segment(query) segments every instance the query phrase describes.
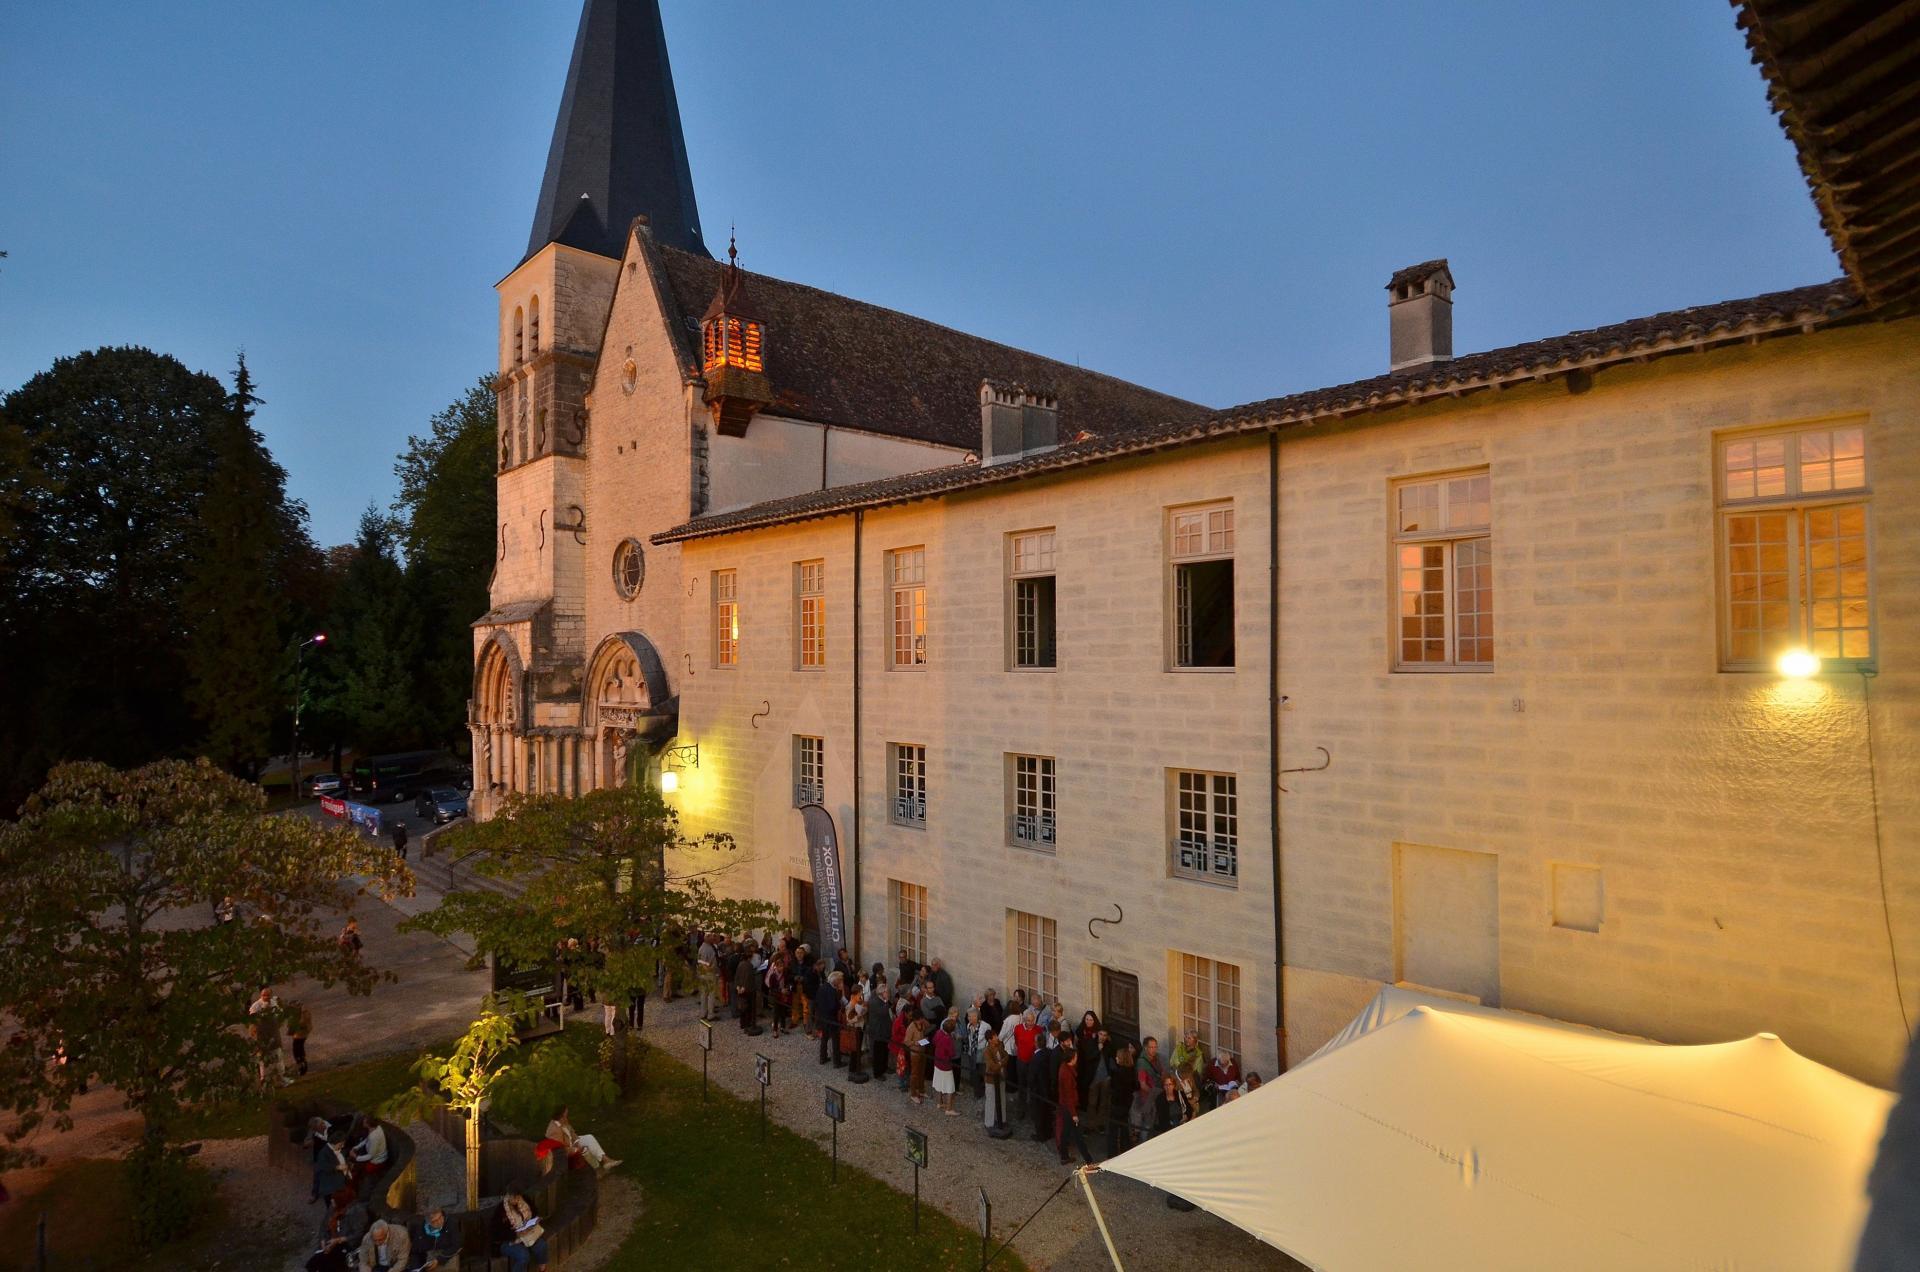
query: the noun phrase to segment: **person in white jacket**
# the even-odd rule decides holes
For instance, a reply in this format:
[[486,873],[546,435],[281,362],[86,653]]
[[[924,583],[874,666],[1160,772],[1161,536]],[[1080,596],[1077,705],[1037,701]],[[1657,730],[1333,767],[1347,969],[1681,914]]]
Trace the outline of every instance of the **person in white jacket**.
[[567,1107],[563,1105],[558,1108],[546,1129],[546,1138],[564,1145],[569,1155],[578,1153],[596,1170],[609,1170],[621,1164],[620,1160],[608,1156],[593,1135],[577,1133],[571,1125]]

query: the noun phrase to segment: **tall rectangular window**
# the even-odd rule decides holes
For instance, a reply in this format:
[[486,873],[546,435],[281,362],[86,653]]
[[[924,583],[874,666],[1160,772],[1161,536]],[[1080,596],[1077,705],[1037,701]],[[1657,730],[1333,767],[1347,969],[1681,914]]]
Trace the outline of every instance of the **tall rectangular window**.
[[891,638],[890,661],[893,668],[910,668],[924,666],[927,661],[926,638],[927,615],[925,547],[915,547],[888,552],[886,560],[890,593]]
[[796,807],[811,803],[822,803],[824,799],[824,740],[818,737],[795,735],[793,742],[794,803]]
[[1213,1050],[1225,1050],[1244,1065],[1246,1058],[1241,1050],[1240,970],[1234,965],[1182,953],[1178,957],[1180,965],[1180,1013],[1182,1031],[1192,1030]]
[[1234,511],[1230,502],[1201,507],[1176,509],[1169,513],[1169,559],[1173,624],[1172,661],[1174,668],[1229,668],[1235,666],[1235,638]]
[[1237,779],[1233,774],[1175,770],[1172,783],[1173,809],[1172,869],[1175,875],[1237,885],[1238,812],[1237,807]]
[[1399,670],[1488,670],[1494,658],[1490,474],[1483,472],[1398,483],[1393,489],[1395,576],[1395,667]]
[[1057,929],[1055,920],[1017,910],[1008,910],[1012,948],[1012,987],[1026,990],[1030,1001],[1040,997],[1050,1001],[1059,995]]
[[1055,531],[1048,529],[1010,535],[1009,565],[1012,647],[1011,665],[1019,670],[1056,667],[1056,614]]
[[738,662],[739,628],[739,611],[736,570],[715,570],[712,577],[713,609],[714,663],[715,667],[736,667]]
[[796,563],[794,567],[794,581],[796,601],[796,666],[803,670],[825,668],[824,561],[815,560]]
[[1869,541],[1869,489],[1864,424],[1857,423],[1723,438],[1719,448],[1723,669],[1767,670],[1781,653],[1800,646],[1823,659],[1863,664],[1873,658]]
[[1009,816],[1009,842],[1014,846],[1052,852],[1056,843],[1056,762],[1054,757],[1016,754],[1008,756]]
[[923,964],[927,961],[928,921],[928,892],[925,886],[888,879],[889,900],[895,949],[905,949],[910,958]]
[[891,820],[896,824],[914,827],[924,827],[926,823],[927,791],[927,767],[926,748],[922,745],[890,743],[892,762],[892,807]]

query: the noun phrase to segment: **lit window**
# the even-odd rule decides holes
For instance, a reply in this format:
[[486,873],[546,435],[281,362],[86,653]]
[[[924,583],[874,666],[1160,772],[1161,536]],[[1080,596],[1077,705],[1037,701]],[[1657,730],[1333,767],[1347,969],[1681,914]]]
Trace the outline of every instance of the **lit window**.
[[1232,774],[1187,771],[1173,773],[1173,820],[1172,867],[1175,875],[1237,885],[1238,814],[1236,777]]
[[923,964],[927,961],[928,917],[928,892],[925,886],[889,879],[888,890],[895,950],[905,949],[909,958]]
[[892,768],[892,821],[896,824],[914,827],[924,827],[926,822],[927,790],[927,770],[926,749],[923,745],[891,744]]
[[1056,844],[1056,762],[1053,757],[1030,755],[1009,755],[1008,760],[1009,810],[1009,844],[1051,853]]
[[1170,557],[1173,628],[1173,665],[1177,668],[1231,668],[1235,664],[1234,511],[1231,504],[1173,510],[1169,515]]
[[1178,955],[1180,966],[1180,1011],[1182,1032],[1192,1030],[1213,1051],[1223,1051],[1245,1062],[1241,1047],[1240,990],[1240,970],[1234,965],[1182,953]]
[[1393,488],[1395,527],[1395,668],[1401,670],[1491,670],[1494,657],[1490,475],[1484,472],[1401,483]]
[[736,570],[720,570],[713,573],[714,666],[719,667],[737,667],[740,630]]
[[910,668],[924,666],[927,661],[926,639],[927,615],[925,548],[916,547],[887,553],[892,638],[890,657],[893,668]]
[[1055,532],[1049,529],[1010,535],[1009,553],[1012,648],[1011,666],[1022,669],[1056,667],[1056,617]]
[[796,807],[808,804],[818,804],[824,802],[824,740],[818,737],[794,735],[794,803]]
[[824,561],[798,562],[794,567],[797,615],[796,630],[797,645],[796,662],[801,669],[824,669],[825,658]]
[[1054,919],[1010,909],[1008,915],[1013,947],[1012,972],[1012,988],[1026,990],[1029,1001],[1052,1000],[1059,996],[1057,927]]
[[1779,654],[1801,646],[1822,659],[1864,663],[1873,657],[1869,555],[1867,463],[1864,425],[1854,424],[1725,439],[1720,446],[1723,621],[1723,667],[1731,670],[1770,669]]

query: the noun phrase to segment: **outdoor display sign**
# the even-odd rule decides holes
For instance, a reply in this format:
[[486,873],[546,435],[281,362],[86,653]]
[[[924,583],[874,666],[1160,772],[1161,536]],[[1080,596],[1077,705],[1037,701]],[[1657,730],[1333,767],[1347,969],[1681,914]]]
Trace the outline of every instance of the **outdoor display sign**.
[[711,1052],[712,1047],[712,1022],[705,1020],[698,1020],[699,1029],[698,1044],[703,1051]]
[[370,806],[347,801],[344,806],[347,817],[351,824],[361,828],[370,836],[376,836],[380,833],[382,816],[380,810]]
[[825,1086],[825,1115],[835,1123],[845,1122],[845,1095],[843,1091],[831,1086]]
[[808,804],[801,807],[813,882],[818,926],[824,953],[830,956],[846,945],[847,941],[838,844],[832,817],[820,804]]
[[755,1061],[755,1077],[759,1085],[764,1088],[770,1085],[771,1079],[770,1070],[771,1062],[769,1058],[763,1054],[756,1054]]
[[324,814],[337,818],[345,818],[347,814],[347,801],[337,797],[322,797],[319,801],[319,806]]
[[924,1132],[911,1128],[906,1128],[907,1154],[907,1159],[917,1168],[926,1168],[928,1164],[928,1137]]

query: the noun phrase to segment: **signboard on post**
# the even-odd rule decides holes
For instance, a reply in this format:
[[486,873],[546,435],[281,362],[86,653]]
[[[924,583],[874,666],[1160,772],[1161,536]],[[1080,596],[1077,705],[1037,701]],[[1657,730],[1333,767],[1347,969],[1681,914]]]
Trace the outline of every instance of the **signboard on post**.
[[843,1091],[831,1086],[825,1086],[825,1115],[832,1121],[836,1123],[845,1122],[845,1095]]
[[916,1168],[925,1169],[928,1164],[928,1137],[924,1132],[911,1128],[906,1128],[906,1153],[907,1158]]
[[984,1187],[979,1187],[978,1192],[978,1222],[980,1235],[984,1243],[991,1238],[991,1207],[989,1199]]
[[770,1072],[771,1060],[763,1054],[756,1054],[755,1061],[755,1079],[762,1088],[770,1086],[771,1079]]
[[824,953],[830,956],[848,944],[840,871],[840,858],[837,837],[831,815],[823,805],[812,803],[801,807],[813,882],[818,926]]
[[700,1028],[698,1043],[702,1050],[710,1052],[712,1048],[712,1022],[705,1020],[698,1020],[698,1024]]

